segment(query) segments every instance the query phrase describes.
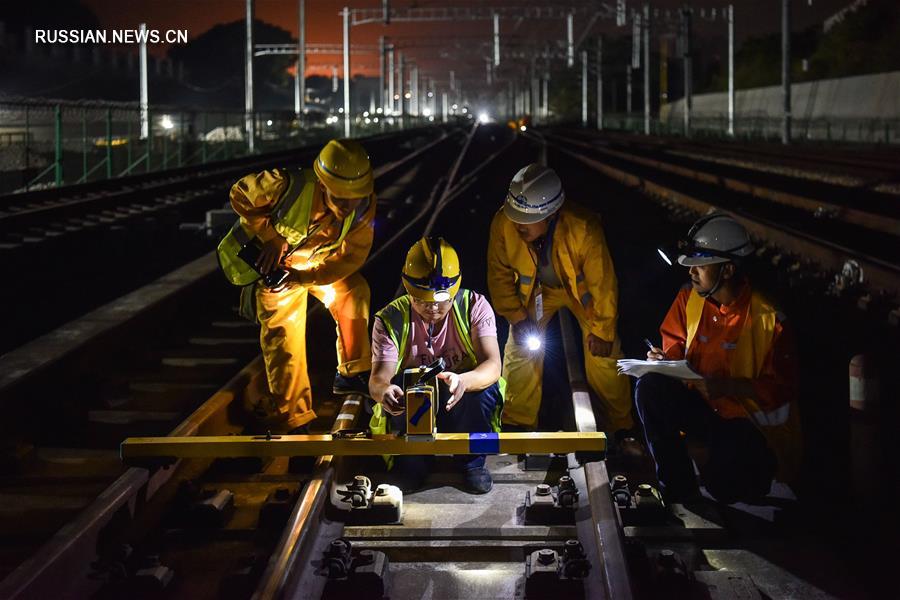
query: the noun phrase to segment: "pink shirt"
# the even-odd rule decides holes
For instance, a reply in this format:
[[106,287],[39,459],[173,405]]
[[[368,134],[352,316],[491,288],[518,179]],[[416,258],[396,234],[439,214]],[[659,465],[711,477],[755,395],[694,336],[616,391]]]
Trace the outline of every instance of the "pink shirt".
[[[429,344],[427,326],[421,317],[411,308],[412,318],[410,326],[410,341],[402,368],[411,368],[432,363],[439,357],[443,357],[446,363],[446,368],[451,371],[465,358],[464,346],[457,333],[456,328],[452,323],[452,309],[441,324],[435,325]],[[471,338],[497,337],[495,316],[492,307],[483,295],[472,292],[471,323]],[[372,344],[373,362],[399,362],[398,349],[388,335],[380,319],[376,318],[373,325]]]

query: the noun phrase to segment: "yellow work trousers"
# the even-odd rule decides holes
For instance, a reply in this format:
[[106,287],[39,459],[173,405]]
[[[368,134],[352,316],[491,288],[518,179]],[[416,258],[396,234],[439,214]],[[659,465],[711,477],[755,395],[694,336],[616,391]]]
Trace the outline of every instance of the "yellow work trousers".
[[[550,319],[562,307],[568,308],[576,318],[581,328],[587,381],[605,409],[608,430],[612,432],[633,427],[630,384],[628,377],[617,373],[616,359],[621,357],[619,338],[614,341],[611,357],[597,357],[590,353],[587,340],[590,330],[585,318],[583,307],[573,302],[563,288],[551,288],[543,287],[543,315],[539,323],[540,331],[545,331]],[[532,352],[516,344],[511,332],[504,349],[503,375],[507,383],[502,418],[503,423],[531,428],[536,428],[542,392],[544,349]],[[536,318],[533,300],[528,308],[531,319]]]
[[259,420],[275,429],[291,429],[310,422],[316,417],[312,404],[312,393],[307,371],[306,340],[307,299],[309,293],[325,305],[336,323],[338,370],[344,377],[371,370],[371,352],[368,331],[368,318],[370,307],[370,289],[363,276],[357,272],[343,280],[324,286],[291,285],[277,293],[259,286],[256,291],[257,316],[261,326],[260,339],[266,370],[266,381],[268,388],[250,394],[249,408]]

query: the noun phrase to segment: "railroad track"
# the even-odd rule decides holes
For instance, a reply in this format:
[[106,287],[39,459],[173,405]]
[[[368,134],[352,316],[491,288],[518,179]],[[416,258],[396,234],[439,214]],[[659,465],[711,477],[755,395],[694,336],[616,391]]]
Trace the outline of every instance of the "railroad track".
[[[19,459],[7,469],[4,484],[7,506],[35,504],[35,494],[28,496],[26,486],[63,498],[78,490],[78,501],[56,503],[55,520],[45,522],[40,531],[29,531],[22,516],[18,540],[6,547],[7,570],[61,525],[77,512],[79,516],[56,532],[32,559],[23,564],[0,585],[1,597],[35,597],[37,591],[54,589],[63,573],[77,572],[116,584],[113,572],[129,560],[120,556],[124,541],[111,549],[98,542],[101,526],[111,524],[138,494],[152,495],[172,473],[172,469],[151,475],[138,469],[121,470],[110,447],[129,435],[152,433],[162,435],[173,416],[182,415],[199,396],[208,397],[210,382],[222,381],[258,350],[256,329],[235,321],[230,315],[230,302],[220,308],[226,314],[218,314],[208,297],[232,298],[234,290],[220,284],[214,257],[205,256],[124,302],[135,318],[110,325],[101,314],[20,353],[4,356],[4,378],[0,385],[4,408],[23,418],[6,422],[10,429],[21,433],[20,445],[11,454]],[[183,331],[173,337],[185,343],[180,350],[160,341],[158,330],[151,335],[164,347],[128,358],[151,366],[147,374],[126,370],[121,363],[103,364],[118,375],[96,383],[109,405],[88,410],[87,422],[113,426],[99,436],[95,428],[75,434],[72,427],[36,427],[38,416],[19,409],[23,400],[54,388],[49,381],[40,382],[40,375],[53,374],[62,388],[73,384],[65,376],[91,380],[85,364],[116,352],[109,338],[126,340],[152,330],[157,319]],[[435,187],[415,218],[393,233],[392,240],[376,239],[377,246],[392,245],[400,253],[418,236],[413,226],[428,214],[447,182],[438,175],[453,163],[445,158],[455,145],[443,137],[412,155],[376,169],[380,200],[390,198],[390,205],[379,206],[379,218],[412,198],[424,179]],[[174,432],[238,432],[241,428],[228,424],[228,405],[252,379],[261,375],[261,362],[258,358],[232,379],[232,386],[215,394]],[[90,451],[73,448],[47,450],[46,444],[80,440],[107,447]],[[261,476],[258,464],[251,475],[224,471],[231,485],[236,478],[251,488]],[[333,368],[315,364],[323,353],[311,353],[311,361],[325,379],[312,379],[316,388],[329,382]],[[288,482],[286,494],[293,499],[299,488],[297,475],[274,475],[275,484]],[[330,335],[331,326],[310,320],[310,336]],[[330,401],[319,402],[323,419],[336,417],[339,408]],[[479,149],[479,162],[494,160],[499,153],[488,145]],[[94,349],[71,336],[73,329],[95,337]],[[58,365],[43,365],[49,349],[61,350]],[[119,478],[86,508],[85,504],[118,474]],[[205,325],[190,324],[197,314],[204,314]],[[89,392],[73,394],[73,401],[90,399]],[[153,298],[147,306],[134,306],[138,298]],[[54,463],[71,464],[68,474]],[[331,425],[321,422],[314,424],[327,431]],[[173,312],[186,318],[169,320]],[[66,492],[59,483],[72,483]],[[34,435],[34,444],[23,431]],[[84,410],[73,406],[72,414]],[[98,581],[86,579],[88,587]],[[59,348],[68,341],[73,347]],[[93,487],[82,485],[86,478]],[[82,356],[73,360],[75,350]]]
[[[717,160],[725,164],[734,163],[795,170],[804,173],[834,176],[837,181],[844,180],[844,186],[858,186],[866,188],[875,188],[884,183],[895,183],[900,181],[900,154],[891,148],[879,149],[858,148],[850,150],[832,147],[824,148],[812,144],[786,147],[775,144],[744,142],[718,142],[700,139],[688,140],[673,137],[645,136],[604,130],[603,137],[613,145],[619,144],[625,147],[639,147],[650,153],[659,152],[674,156],[681,155],[702,159]],[[574,128],[565,128],[564,133],[584,139],[588,137],[585,131]],[[802,155],[797,149],[802,148]]]
[[[0,196],[0,230],[5,238],[2,242],[7,246],[16,244],[15,239],[27,235],[32,227],[36,230],[57,228],[62,234],[74,231],[85,220],[97,220],[103,222],[103,218],[115,220],[126,218],[136,211],[150,212],[162,209],[174,202],[189,202],[191,198],[212,192],[219,193],[223,185],[229,185],[246,173],[276,165],[311,162],[319,147],[308,146],[285,151],[212,163],[198,167],[187,167],[126,177],[100,182]],[[376,165],[390,156],[389,147],[415,144],[418,137],[433,138],[453,128],[431,127],[377,135],[363,138]]]
[[[755,237],[794,254],[806,261],[817,263],[828,272],[841,274],[850,259],[861,267],[867,287],[875,294],[884,293],[900,298],[900,256],[898,207],[885,214],[873,208],[864,211],[838,203],[833,198],[840,198],[839,190],[832,190],[828,198],[810,198],[788,193],[771,184],[767,175],[745,170],[740,179],[720,175],[707,164],[686,165],[643,156],[640,152],[614,150],[549,132],[545,136],[551,146],[585,165],[629,186],[639,188],[651,195],[694,212],[703,213],[713,208],[724,209],[734,214]],[[823,207],[832,212],[831,219],[819,218]]]
[[[249,163],[231,161],[198,173],[186,168],[172,174],[153,174],[69,188],[0,197],[0,255],[7,280],[40,294],[39,302],[18,302],[7,296],[1,302],[0,328],[5,332],[0,343],[1,354],[92,309],[141,286],[210,251],[210,242],[197,232],[183,227],[186,222],[204,222],[209,209],[221,209],[227,202],[229,187],[242,175],[262,168],[288,164],[311,164],[319,148],[307,147],[292,152],[253,158]],[[435,127],[368,138],[374,167],[382,167],[448,135],[460,136],[460,129]],[[387,179],[399,177],[398,170],[386,172]],[[6,213],[14,202],[21,210]]]
[[[232,598],[319,597],[329,582],[324,563],[346,539],[355,553],[384,553],[379,579],[394,597],[512,597],[667,598],[690,587],[699,599],[714,586],[742,598],[760,597],[758,588],[774,598],[818,589],[768,563],[757,536],[741,543],[714,508],[673,506],[665,515],[651,506],[642,512],[614,506],[610,493],[611,476],[627,472],[632,492],[638,483],[654,483],[644,468],[617,460],[579,464],[575,456],[554,459],[527,471],[515,455],[489,458],[497,489],[478,498],[458,492],[456,477],[437,465],[424,490],[406,496],[402,525],[370,524],[349,517],[337,495],[359,474],[366,474],[376,484],[388,477],[375,464],[352,457],[321,456],[311,465],[309,460],[267,459],[184,459],[164,469],[127,468],[102,494],[44,543],[7,540],[5,556],[24,549],[31,556],[0,582],[0,597],[151,597]],[[471,153],[454,177],[450,159],[436,148],[426,154],[441,165],[411,170],[387,185],[393,200],[379,204],[381,228],[366,270],[374,296],[386,301],[394,290],[402,254],[426,227],[457,245],[468,285],[478,290],[484,280],[484,239],[470,232],[485,231],[493,212],[484,206],[500,206],[509,178],[521,165],[535,160],[535,148],[529,139],[490,141],[487,134],[469,144]],[[83,368],[118,350],[107,343],[115,337],[128,346],[141,329],[133,324],[98,328],[96,348],[71,348],[57,361],[64,364],[77,350],[82,357],[62,367],[30,365],[40,379],[5,375],[0,384],[5,409],[43,394],[49,378],[64,381],[63,372],[84,374]],[[250,362],[170,432],[171,436],[225,435],[243,430],[235,415],[249,384],[263,372],[260,357]],[[577,367],[579,344],[570,319],[563,316],[561,328],[568,372],[565,408],[568,430],[589,431],[597,428],[590,393]],[[558,560],[577,539],[590,566],[585,575],[537,592],[526,579],[526,558]],[[540,484],[558,485],[564,473],[571,478],[580,495],[574,513],[551,523],[524,517],[525,492],[534,497]],[[317,394],[314,433],[365,426],[358,397],[341,404]],[[176,314],[193,316],[214,297],[227,297],[229,290],[220,287],[199,293],[196,306],[176,292],[164,303]],[[334,371],[327,352],[309,352],[314,391],[329,383]],[[163,309],[144,312],[146,339],[160,335],[156,323],[168,322]],[[216,321],[231,339],[250,339],[252,330],[232,320]],[[310,317],[308,340],[331,334],[331,321]],[[356,597],[379,589],[371,576],[353,582]],[[412,182],[430,181],[430,193],[406,202]],[[387,218],[398,204],[416,212],[410,219]],[[2,369],[3,374],[29,369],[22,363]],[[187,339],[212,339],[184,330]],[[53,339],[51,346],[76,337],[71,335]],[[815,562],[816,569],[828,571],[828,563]],[[194,277],[184,272],[170,283]],[[380,199],[388,195],[379,180]],[[372,277],[374,268],[388,277]],[[120,435],[135,435],[127,426]]]

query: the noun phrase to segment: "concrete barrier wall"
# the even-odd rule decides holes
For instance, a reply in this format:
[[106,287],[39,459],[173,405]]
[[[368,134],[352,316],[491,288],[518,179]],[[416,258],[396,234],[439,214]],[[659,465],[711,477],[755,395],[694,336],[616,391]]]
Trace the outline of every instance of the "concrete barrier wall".
[[[815,119],[860,119],[893,120],[900,119],[900,71],[792,84],[792,116],[796,120]],[[781,85],[735,91],[735,117],[781,118],[783,102]],[[697,118],[714,118],[727,116],[727,92],[694,95],[692,115]],[[683,100],[678,100],[662,107],[660,116],[662,121],[673,123],[682,119]]]

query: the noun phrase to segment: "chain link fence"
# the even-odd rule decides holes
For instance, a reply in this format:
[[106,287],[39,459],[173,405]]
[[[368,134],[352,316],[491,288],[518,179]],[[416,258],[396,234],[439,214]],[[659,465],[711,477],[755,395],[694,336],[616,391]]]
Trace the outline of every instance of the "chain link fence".
[[[135,104],[30,100],[0,100],[0,194],[5,194],[82,183],[203,164],[248,155],[248,147],[244,113],[236,111],[190,109],[152,106],[146,112],[147,131],[142,132],[141,109]],[[263,153],[323,143],[332,138],[343,136],[343,119],[310,116],[301,123],[292,111],[260,112],[255,115],[255,153]],[[352,120],[352,135],[359,136],[421,125],[422,119],[407,117],[403,119],[360,115]]]

